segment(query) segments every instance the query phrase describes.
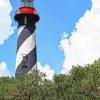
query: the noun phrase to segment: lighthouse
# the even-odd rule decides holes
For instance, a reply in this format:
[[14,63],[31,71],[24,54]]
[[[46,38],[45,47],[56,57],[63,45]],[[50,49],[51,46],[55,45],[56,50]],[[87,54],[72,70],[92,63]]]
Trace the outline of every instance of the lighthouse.
[[36,44],[36,39],[35,34],[36,24],[39,20],[39,16],[35,8],[34,6],[33,8],[33,4],[34,0],[20,0],[21,5],[20,6],[18,10],[16,12],[14,18],[15,20],[18,24],[18,32],[17,43],[16,58],[16,75],[21,73],[25,73],[26,74],[34,68],[36,68],[37,59]]

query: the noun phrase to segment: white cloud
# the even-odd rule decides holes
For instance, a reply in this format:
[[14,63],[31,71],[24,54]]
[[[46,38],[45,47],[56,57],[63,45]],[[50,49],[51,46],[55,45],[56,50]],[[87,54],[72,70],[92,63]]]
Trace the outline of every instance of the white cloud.
[[0,77],[6,76],[4,77],[9,76],[10,78],[11,75],[7,67],[7,64],[5,62],[1,62],[0,65]]
[[8,39],[10,35],[14,32],[14,27],[12,27],[11,23],[12,25],[12,22],[10,14],[12,10],[12,8],[9,0],[0,0],[0,44],[1,46],[4,42],[4,41]]
[[50,80],[53,79],[54,74],[54,70],[49,67],[51,66],[47,65],[44,65],[44,66],[39,62],[37,63],[38,71],[39,69],[41,73],[42,72],[46,74],[46,78]]
[[80,22],[76,23],[76,31],[74,31],[70,34],[72,34],[68,40],[68,36],[64,33],[64,34],[61,41],[60,42],[60,49],[63,50],[65,58],[65,60],[63,64],[63,68],[61,72],[62,73],[69,72],[71,69],[73,64],[74,65],[82,65],[86,64],[91,63],[96,59],[100,57],[100,0],[92,0],[92,6],[91,11],[87,10],[84,15],[79,21]]

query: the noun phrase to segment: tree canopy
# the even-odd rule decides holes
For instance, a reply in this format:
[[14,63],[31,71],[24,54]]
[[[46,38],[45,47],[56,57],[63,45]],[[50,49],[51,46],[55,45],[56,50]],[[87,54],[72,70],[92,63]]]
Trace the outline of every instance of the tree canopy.
[[64,74],[54,75],[53,80],[49,80],[45,78],[45,74],[42,73],[38,71],[34,70],[29,74],[25,75],[21,74],[16,77],[17,78],[11,77],[1,77],[0,80],[0,100],[100,100],[100,59],[98,60],[97,60],[92,64],[90,64],[82,66],[73,66],[72,70],[68,73],[70,74]]

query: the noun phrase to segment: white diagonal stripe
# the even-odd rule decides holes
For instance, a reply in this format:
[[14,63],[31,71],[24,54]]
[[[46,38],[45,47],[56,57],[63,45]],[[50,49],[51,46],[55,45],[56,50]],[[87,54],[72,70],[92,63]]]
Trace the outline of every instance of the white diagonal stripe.
[[19,27],[18,36],[19,36],[22,31],[25,27],[25,25]]
[[33,50],[35,46],[35,41],[36,43],[35,38],[35,33],[31,35],[23,42],[23,43],[20,47],[17,53],[16,58],[16,69],[21,62],[22,62],[23,56],[21,55],[26,54],[28,54]]

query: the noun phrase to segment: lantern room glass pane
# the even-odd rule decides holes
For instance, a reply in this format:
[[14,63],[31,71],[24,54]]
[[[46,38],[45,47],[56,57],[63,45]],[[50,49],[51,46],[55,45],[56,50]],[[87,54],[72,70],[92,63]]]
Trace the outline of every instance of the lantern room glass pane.
[[33,0],[21,0],[21,6],[24,7],[22,6],[27,6],[32,7],[33,5]]

